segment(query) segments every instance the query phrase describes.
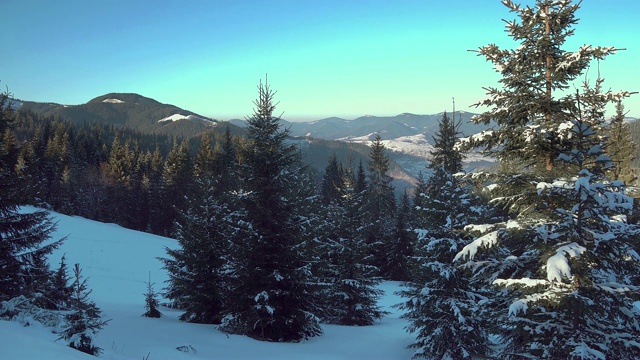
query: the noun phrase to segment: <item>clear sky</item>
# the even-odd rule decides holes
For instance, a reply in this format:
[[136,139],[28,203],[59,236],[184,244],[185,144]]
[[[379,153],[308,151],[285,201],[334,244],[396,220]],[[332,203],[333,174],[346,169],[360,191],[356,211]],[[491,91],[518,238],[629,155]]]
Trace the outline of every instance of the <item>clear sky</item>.
[[[0,82],[18,99],[78,104],[110,92],[133,92],[217,119],[242,118],[251,114],[258,82],[267,74],[273,89],[277,90],[278,109],[287,120],[303,120],[334,116],[353,118],[367,114],[383,116],[404,113],[431,114],[451,109],[453,96],[458,110],[475,111],[469,106],[484,97],[483,86],[495,86],[498,75],[485,60],[468,51],[490,43],[511,49],[515,45],[504,31],[503,19],[515,19],[498,0],[283,0],[137,1],[133,0],[81,1],[21,0],[4,2],[0,16]],[[580,20],[566,50],[572,51],[582,44],[613,46],[628,49],[608,58],[600,67],[606,86],[614,90],[640,91],[640,0],[584,0],[578,14]],[[639,93],[624,103],[631,116],[640,117],[640,97]],[[515,3],[534,4],[533,0],[516,0]]]

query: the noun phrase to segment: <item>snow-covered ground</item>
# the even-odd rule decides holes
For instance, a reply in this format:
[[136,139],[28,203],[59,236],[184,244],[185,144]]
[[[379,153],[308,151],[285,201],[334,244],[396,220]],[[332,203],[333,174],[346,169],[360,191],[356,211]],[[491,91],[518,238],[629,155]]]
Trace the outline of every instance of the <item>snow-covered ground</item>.
[[[84,275],[93,291],[91,297],[102,310],[105,319],[111,319],[107,326],[98,334],[97,343],[104,351],[100,358],[117,360],[142,359],[155,360],[168,359],[323,359],[410,359],[414,351],[405,348],[414,340],[414,335],[405,333],[404,328],[407,324],[391,306],[402,300],[393,293],[400,288],[398,282],[386,282],[380,285],[385,294],[380,303],[390,314],[373,326],[355,327],[323,325],[324,335],[299,343],[275,343],[261,342],[242,336],[224,334],[211,325],[190,324],[178,321],[179,311],[162,308],[163,317],[159,319],[143,318],[145,284],[150,275],[156,291],[160,291],[167,276],[156,257],[165,257],[165,247],[174,248],[178,244],[171,239],[125,229],[113,224],[106,224],[81,218],[52,213],[59,226],[53,238],[68,236],[62,247],[53,253],[50,259],[53,269],[57,268],[63,253],[70,267],[75,263],[80,263]],[[57,336],[48,329],[36,324],[26,327],[16,322],[0,321],[0,359],[25,359],[90,359],[95,358],[67,347],[61,342],[55,342]],[[192,350],[188,354],[175,349],[184,346]],[[33,208],[25,207],[23,211],[33,211]]]

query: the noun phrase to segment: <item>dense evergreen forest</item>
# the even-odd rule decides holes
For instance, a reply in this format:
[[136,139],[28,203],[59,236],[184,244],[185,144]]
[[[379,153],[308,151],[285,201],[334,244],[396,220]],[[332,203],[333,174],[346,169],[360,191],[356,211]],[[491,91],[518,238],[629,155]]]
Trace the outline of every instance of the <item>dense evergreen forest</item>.
[[[521,7],[507,0],[503,2],[521,20],[507,23],[507,33],[522,45],[515,50],[503,50],[492,44],[477,50],[502,73],[501,88],[487,87],[488,98],[477,104],[487,110],[473,118],[476,123],[495,124],[494,129],[461,139],[455,114],[442,114],[427,177],[420,177],[413,191],[396,197],[390,174],[390,160],[379,135],[369,147],[366,162],[331,154],[321,175],[314,172],[302,161],[300,150],[276,115],[275,91],[261,81],[245,135],[238,136],[221,126],[203,133],[199,139],[178,140],[163,134],[150,135],[109,124],[74,124],[10,107],[9,93],[0,95],[0,182],[0,269],[0,317],[11,318],[28,308],[65,312],[60,335],[71,346],[94,355],[101,351],[91,343],[92,335],[106,324],[91,300],[77,264],[70,279],[63,258],[57,271],[50,270],[45,257],[65,239],[48,239],[53,226],[45,211],[21,215],[19,205],[28,204],[175,238],[180,246],[160,258],[171,279],[163,290],[165,305],[182,310],[181,321],[216,324],[220,330],[265,341],[290,342],[321,335],[321,323],[370,326],[385,314],[377,304],[380,280],[404,281],[402,309],[410,323],[407,330],[416,334],[415,358],[556,358],[595,359],[640,357],[640,313],[634,302],[640,300],[640,211],[631,186],[636,180],[632,159],[638,150],[631,134],[637,134],[638,123],[625,123],[624,99],[631,93],[603,91],[603,79],[581,79],[591,62],[615,54],[615,48],[585,46],[572,53],[560,49],[572,32],[578,5],[567,1],[538,0],[535,7]],[[462,158],[474,147],[499,161],[495,171],[462,173]],[[158,316],[156,295],[149,285],[147,316]],[[572,95],[557,97],[553,93],[581,80],[582,86]],[[606,119],[603,108],[610,103],[617,105],[614,119]]]

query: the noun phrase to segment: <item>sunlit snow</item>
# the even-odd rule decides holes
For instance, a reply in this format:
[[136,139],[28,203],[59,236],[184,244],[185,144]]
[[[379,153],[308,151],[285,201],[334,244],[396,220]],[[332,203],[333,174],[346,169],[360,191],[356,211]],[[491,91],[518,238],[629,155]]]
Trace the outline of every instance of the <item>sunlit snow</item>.
[[[378,287],[386,293],[379,301],[381,308],[390,313],[374,325],[357,327],[330,325],[322,325],[325,334],[300,343],[280,343],[260,342],[244,336],[228,335],[217,330],[214,325],[189,324],[178,320],[181,311],[161,307],[162,319],[143,318],[145,285],[150,276],[156,291],[160,291],[168,277],[157,258],[166,256],[164,247],[177,248],[176,240],[126,229],[116,225],[97,222],[81,218],[52,213],[59,226],[53,238],[68,236],[62,247],[51,254],[50,261],[54,270],[64,253],[68,264],[79,263],[91,289],[91,297],[102,310],[104,319],[112,319],[97,337],[97,345],[105,350],[101,358],[121,360],[226,359],[304,359],[308,360],[343,359],[410,359],[413,353],[407,346],[415,341],[415,336],[405,332],[408,321],[399,318],[399,311],[390,307],[403,300],[393,293],[401,288],[399,282],[384,282]],[[17,322],[0,321],[0,359],[24,359],[71,360],[96,358],[67,347],[48,329],[36,324],[25,328]],[[33,211],[32,207],[25,207],[22,211]],[[178,351],[179,346],[191,352]]]

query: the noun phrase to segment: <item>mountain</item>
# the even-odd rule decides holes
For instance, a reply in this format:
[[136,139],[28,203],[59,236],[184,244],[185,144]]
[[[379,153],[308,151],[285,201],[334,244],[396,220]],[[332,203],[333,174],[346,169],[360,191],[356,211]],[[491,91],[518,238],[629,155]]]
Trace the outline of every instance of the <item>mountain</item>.
[[[291,122],[283,120],[284,125],[290,128],[292,136],[305,136],[322,139],[351,141],[352,139],[379,133],[383,139],[394,139],[407,136],[422,134],[434,134],[438,127],[438,122],[442,117],[443,113],[428,115],[420,115],[408,113],[404,113],[394,116],[387,116],[383,117],[367,115],[351,120],[335,117],[306,122]],[[469,122],[474,113],[464,112],[456,112],[456,119],[461,122],[460,130],[464,136],[471,135],[487,128],[485,126]],[[235,119],[229,121],[238,126],[244,126],[245,122],[241,120]],[[427,137],[431,142],[431,136]]]
[[[420,115],[408,113],[404,113],[394,116],[381,117],[368,115],[349,120],[337,117],[333,117],[309,122],[290,122],[283,120],[283,124],[290,129],[292,135],[316,139],[337,140],[337,141],[368,146],[375,137],[379,133],[389,153],[390,159],[401,166],[405,172],[401,177],[415,177],[421,172],[426,172],[426,167],[429,163],[430,153],[433,149],[433,137],[438,130],[439,122],[444,114]],[[461,111],[456,113],[456,120],[460,122],[460,131],[462,137],[471,135],[486,129],[486,125],[472,123],[470,119],[475,114]],[[464,164],[467,170],[491,165],[495,160],[471,152],[466,158]],[[235,120],[229,121],[238,126],[245,126],[244,120]]]
[[197,135],[207,128],[219,126],[220,122],[181,108],[176,106],[162,103],[135,93],[111,93],[94,98],[85,104],[77,105],[64,105],[53,103],[42,103],[20,100],[21,108],[30,110],[45,116],[58,117],[75,124],[80,124],[88,122],[100,122],[129,128],[145,133],[162,134],[185,138],[189,138]]

